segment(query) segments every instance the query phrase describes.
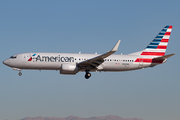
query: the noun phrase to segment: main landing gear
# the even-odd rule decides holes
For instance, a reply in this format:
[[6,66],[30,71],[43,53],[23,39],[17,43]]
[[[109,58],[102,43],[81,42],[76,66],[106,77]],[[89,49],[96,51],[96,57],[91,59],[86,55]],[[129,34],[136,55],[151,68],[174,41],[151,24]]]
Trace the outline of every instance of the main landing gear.
[[85,77],[87,79],[89,79],[91,77],[91,73],[89,73],[89,70],[84,71],[86,72]]

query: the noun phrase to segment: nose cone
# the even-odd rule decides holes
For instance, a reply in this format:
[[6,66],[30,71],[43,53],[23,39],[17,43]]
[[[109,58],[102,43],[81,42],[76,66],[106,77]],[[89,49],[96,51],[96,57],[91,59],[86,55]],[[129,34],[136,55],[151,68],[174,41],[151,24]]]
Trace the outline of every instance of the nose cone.
[[9,64],[9,60],[7,59],[8,60],[4,60],[3,63],[4,64],[8,66]]

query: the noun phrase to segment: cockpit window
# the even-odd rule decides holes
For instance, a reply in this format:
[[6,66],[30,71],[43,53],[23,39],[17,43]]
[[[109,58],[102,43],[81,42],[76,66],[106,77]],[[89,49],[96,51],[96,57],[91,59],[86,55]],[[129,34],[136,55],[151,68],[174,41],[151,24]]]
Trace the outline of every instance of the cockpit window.
[[18,56],[12,56],[9,58],[14,59]]

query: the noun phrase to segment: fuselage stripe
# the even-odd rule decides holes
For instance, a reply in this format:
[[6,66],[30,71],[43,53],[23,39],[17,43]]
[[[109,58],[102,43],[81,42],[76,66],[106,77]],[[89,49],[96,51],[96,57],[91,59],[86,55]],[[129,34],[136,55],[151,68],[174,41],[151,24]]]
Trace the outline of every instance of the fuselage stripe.
[[141,55],[145,55],[158,56],[164,56],[165,52],[142,52]]

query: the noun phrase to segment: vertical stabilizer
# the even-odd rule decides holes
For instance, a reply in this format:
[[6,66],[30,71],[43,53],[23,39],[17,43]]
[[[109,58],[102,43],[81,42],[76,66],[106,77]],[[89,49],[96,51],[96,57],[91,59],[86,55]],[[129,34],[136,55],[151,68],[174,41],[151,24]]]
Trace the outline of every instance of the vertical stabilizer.
[[172,26],[170,25],[168,25],[164,27],[161,31],[153,40],[145,49],[141,54],[143,56],[164,56],[165,54],[168,43],[172,29]]
[[[166,50],[169,40],[172,29],[172,26],[170,25],[168,25],[164,27],[161,31],[152,41],[143,51],[137,52],[138,55],[139,52],[139,58],[138,58],[134,61],[136,62],[151,63],[163,63],[163,59],[159,60],[155,60],[154,58],[161,57],[165,55]],[[134,53],[131,55],[136,54],[137,53],[135,53]]]

